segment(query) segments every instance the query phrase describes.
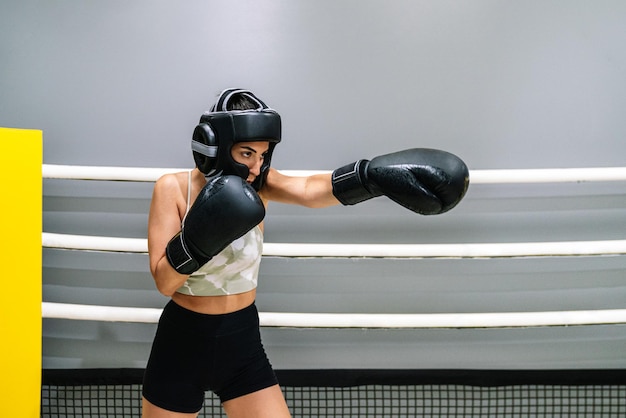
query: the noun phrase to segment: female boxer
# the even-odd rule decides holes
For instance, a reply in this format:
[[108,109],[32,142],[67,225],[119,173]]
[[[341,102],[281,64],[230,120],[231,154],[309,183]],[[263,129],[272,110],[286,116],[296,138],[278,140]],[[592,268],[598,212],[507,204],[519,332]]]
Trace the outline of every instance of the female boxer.
[[456,156],[442,151],[426,149],[411,149],[349,164],[330,173],[303,177],[286,176],[270,167],[272,152],[281,139],[281,117],[248,90],[230,89],[223,92],[211,110],[203,114],[193,136],[192,147],[196,167],[192,171],[164,175],[155,184],[149,217],[148,240],[151,273],[160,292],[171,298],[162,314],[146,369],[143,387],[143,417],[196,417],[201,408],[207,389],[217,394],[228,417],[290,417],[289,411],[260,339],[258,313],[254,305],[259,265],[261,259],[265,208],[270,200],[310,207],[324,207],[338,204],[351,205],[383,194],[407,208],[421,214],[443,213],[456,205],[463,197],[468,185],[468,168]]

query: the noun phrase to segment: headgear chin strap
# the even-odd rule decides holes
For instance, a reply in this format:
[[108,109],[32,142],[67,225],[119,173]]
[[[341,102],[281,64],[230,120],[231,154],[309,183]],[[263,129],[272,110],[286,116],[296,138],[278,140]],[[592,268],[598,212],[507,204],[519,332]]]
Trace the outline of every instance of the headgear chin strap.
[[[269,108],[250,91],[239,89],[227,89],[221,93],[215,105],[201,116],[200,121],[194,130],[192,140],[192,149],[195,162],[199,170],[207,176],[222,174],[231,174],[247,179],[250,171],[246,165],[234,161],[231,154],[234,143],[254,141],[269,141],[269,148],[264,158],[259,175],[252,184],[256,191],[260,190],[267,176],[271,161],[272,155],[275,145],[281,141],[281,122],[280,115],[275,111]],[[240,95],[257,105],[257,109],[237,110],[228,110],[232,99]]]

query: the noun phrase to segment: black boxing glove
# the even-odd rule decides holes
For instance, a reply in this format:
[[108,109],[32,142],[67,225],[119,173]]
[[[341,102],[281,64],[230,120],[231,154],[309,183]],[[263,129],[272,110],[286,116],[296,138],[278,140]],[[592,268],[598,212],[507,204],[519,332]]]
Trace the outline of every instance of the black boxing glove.
[[458,204],[465,194],[469,184],[469,170],[463,161],[455,155],[444,151],[432,149],[410,149],[380,156],[370,160],[360,160],[335,170],[332,175],[333,194],[343,205],[352,205],[378,196],[385,195],[397,203],[419,214],[427,215],[444,213]]
[[232,242],[242,236],[262,221],[265,215],[265,209],[263,203],[258,195],[251,186],[238,176],[229,175],[215,177],[204,186],[185,218],[182,230],[171,239],[166,248],[166,255],[169,262],[175,270],[182,274],[190,274],[197,270]]

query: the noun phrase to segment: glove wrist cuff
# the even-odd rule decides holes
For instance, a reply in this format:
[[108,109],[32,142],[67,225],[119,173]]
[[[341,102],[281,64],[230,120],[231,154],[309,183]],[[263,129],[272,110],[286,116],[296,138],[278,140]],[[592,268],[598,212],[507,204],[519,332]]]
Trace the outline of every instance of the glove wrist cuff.
[[170,240],[166,248],[166,255],[170,264],[178,273],[185,274],[190,274],[196,271],[200,267],[198,263],[191,255],[183,239],[183,232],[181,231]]
[[366,186],[367,182],[366,171],[370,161],[363,159],[339,168],[333,171],[331,179],[333,194],[343,205],[353,205],[378,196],[372,193]]

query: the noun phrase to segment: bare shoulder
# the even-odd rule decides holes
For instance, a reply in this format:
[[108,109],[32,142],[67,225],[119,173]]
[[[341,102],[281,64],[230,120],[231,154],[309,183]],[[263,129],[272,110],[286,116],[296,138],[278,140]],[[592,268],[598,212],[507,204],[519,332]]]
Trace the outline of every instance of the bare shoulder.
[[289,188],[289,184],[294,178],[285,175],[273,168],[270,168],[266,179],[263,187],[260,193],[265,199],[272,200],[280,200],[279,197],[284,195]]
[[160,210],[168,211],[175,206],[179,211],[185,209],[179,209],[186,207],[186,195],[188,176],[188,172],[178,172],[176,173],[169,173],[164,175],[157,179],[154,186],[151,207],[151,213]]
[[186,187],[187,183],[188,173],[186,172],[179,172],[175,173],[171,173],[165,174],[157,179],[154,187],[155,193],[161,193],[174,194],[178,192],[182,192]]
[[271,187],[274,186],[274,187],[278,186],[287,179],[289,178],[276,169],[270,166],[265,183],[267,185]]

